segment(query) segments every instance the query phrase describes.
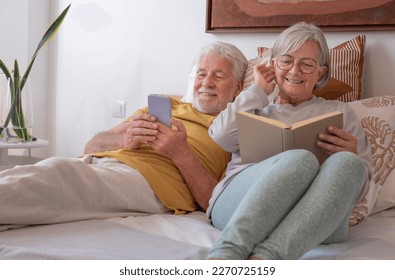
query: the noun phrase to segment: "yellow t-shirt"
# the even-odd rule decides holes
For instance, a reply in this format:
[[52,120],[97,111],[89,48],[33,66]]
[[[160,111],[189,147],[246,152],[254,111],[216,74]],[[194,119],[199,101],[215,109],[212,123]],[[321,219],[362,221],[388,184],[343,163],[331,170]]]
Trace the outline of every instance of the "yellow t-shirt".
[[[139,149],[135,150],[122,149],[97,153],[92,154],[97,157],[110,157],[118,160],[138,170],[146,179],[157,196],[166,207],[174,211],[175,214],[183,214],[197,209],[197,205],[189,189],[180,173],[172,160],[162,156],[147,144],[143,144]],[[190,103],[183,103],[176,100],[172,99],[172,117],[181,120],[187,131],[187,140],[190,147],[213,177],[219,180],[225,171],[226,166],[230,159],[230,153],[225,151],[212,140],[208,134],[208,129],[212,122],[215,116],[203,114],[194,109]],[[147,108],[143,108],[135,113],[149,112]]]

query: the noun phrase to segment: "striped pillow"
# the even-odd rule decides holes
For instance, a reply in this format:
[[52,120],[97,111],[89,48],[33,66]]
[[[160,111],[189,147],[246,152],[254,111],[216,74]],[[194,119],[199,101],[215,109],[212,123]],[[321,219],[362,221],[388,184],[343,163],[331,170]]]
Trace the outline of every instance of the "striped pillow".
[[[363,97],[363,82],[364,60],[364,53],[366,38],[365,34],[361,34],[345,42],[331,49],[330,48],[331,62],[331,78],[326,86],[319,90],[314,91],[314,95],[329,99],[336,99],[345,102],[349,102],[362,99]],[[258,47],[258,57],[263,58],[270,57],[271,49],[264,47]],[[250,78],[246,72],[245,82],[250,80]],[[250,60],[251,64],[256,61]],[[248,66],[253,68],[253,65]]]

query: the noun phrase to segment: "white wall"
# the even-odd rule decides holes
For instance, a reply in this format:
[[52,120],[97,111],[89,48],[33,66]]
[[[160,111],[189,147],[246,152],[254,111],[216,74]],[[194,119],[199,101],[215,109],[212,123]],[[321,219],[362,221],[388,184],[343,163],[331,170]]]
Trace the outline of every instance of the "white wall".
[[[186,88],[188,73],[192,63],[201,46],[211,41],[221,40],[236,44],[250,58],[256,56],[256,47],[262,45],[271,47],[278,33],[259,33],[209,34],[205,32],[206,0],[58,0],[59,6],[51,15],[52,20],[71,2],[72,7],[56,38],[58,40],[56,58],[53,65],[57,78],[47,92],[49,98],[55,99],[47,106],[55,111],[50,120],[54,123],[38,129],[45,131],[48,127],[50,131],[43,134],[51,143],[50,155],[76,156],[81,153],[86,142],[97,132],[107,129],[122,121],[111,116],[112,102],[119,100],[127,101],[127,116],[146,103],[146,98],[149,93],[162,93],[183,94]],[[387,94],[395,95],[395,34],[395,30],[385,32],[365,32],[367,39],[365,79],[365,97]],[[331,33],[327,32],[328,46],[335,46],[361,32],[345,32]],[[0,14],[3,10],[1,3],[6,1],[13,4],[14,0],[0,0]],[[39,6],[46,9],[45,4],[48,0],[40,0]],[[38,13],[29,10],[30,16]],[[24,3],[28,0],[16,0]],[[49,108],[40,108],[44,111]]]

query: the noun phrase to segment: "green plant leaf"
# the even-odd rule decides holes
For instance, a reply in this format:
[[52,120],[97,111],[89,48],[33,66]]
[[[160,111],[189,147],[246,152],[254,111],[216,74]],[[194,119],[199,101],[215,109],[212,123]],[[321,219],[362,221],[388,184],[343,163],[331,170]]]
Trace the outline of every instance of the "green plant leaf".
[[[30,72],[34,62],[37,56],[39,51],[46,43],[50,41],[60,27],[64,19],[67,14],[71,4],[68,5],[58,17],[50,26],[45,33],[42,38],[38,45],[36,50],[32,57],[29,65],[23,76],[22,82],[27,78]],[[22,84],[22,89],[24,85],[25,84]]]
[[0,68],[3,72],[7,79],[11,78],[11,71],[9,71],[9,70],[2,60],[0,58]]
[[20,72],[17,60],[15,60],[14,65],[14,80],[9,83],[12,99],[12,103],[9,114],[12,123],[14,127],[14,130],[18,137],[26,141],[30,139],[30,136],[27,131],[26,126],[24,114],[22,104],[22,96],[21,96],[23,85],[25,84],[25,80],[20,78]]
[[18,63],[16,59],[14,62],[13,83],[10,83],[12,96],[13,100],[15,98],[15,94],[20,90],[20,73]]
[[[27,133],[27,129],[25,127],[25,119],[23,114],[21,98],[21,94],[31,70],[34,62],[40,50],[44,45],[50,41],[60,27],[64,19],[67,14],[71,4],[69,4],[50,26],[45,33],[42,38],[38,45],[22,78],[20,76],[20,72],[17,60],[15,60],[14,65],[14,69],[13,73],[8,69],[2,60],[0,60],[0,68],[4,73],[9,82],[11,98],[11,107],[6,119],[2,127],[7,127],[10,121],[10,119],[15,126],[21,127],[21,129],[14,129],[15,133],[21,138],[26,141],[33,137]],[[2,133],[4,128],[0,128],[0,136]]]
[[[11,81],[11,83],[13,83],[13,79],[11,73],[8,68],[0,58],[0,67],[7,79],[7,81]],[[8,121],[6,119],[5,124],[9,125],[8,124],[10,115],[9,113],[7,117]],[[0,136],[3,132],[3,127],[0,127]],[[3,126],[6,127],[6,125]]]
[[[8,85],[11,97],[11,105],[10,110],[4,123],[4,127],[7,127],[10,121],[11,121],[14,126],[22,128],[23,129],[14,129],[15,133],[17,134],[19,138],[23,139],[25,141],[29,140],[32,137],[27,133],[27,129],[25,129],[25,121],[23,113],[21,95],[21,91],[20,84],[21,86],[19,66],[16,59],[14,63],[14,67],[13,78],[11,75],[8,81]],[[4,130],[1,127],[0,134]]]

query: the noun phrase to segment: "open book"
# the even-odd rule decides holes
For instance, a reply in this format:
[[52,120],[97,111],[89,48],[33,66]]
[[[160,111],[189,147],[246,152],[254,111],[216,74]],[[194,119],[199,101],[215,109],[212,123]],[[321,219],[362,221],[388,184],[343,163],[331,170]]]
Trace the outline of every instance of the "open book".
[[281,152],[292,149],[305,149],[314,153],[321,164],[328,156],[316,144],[318,134],[327,131],[328,126],[332,125],[341,128],[343,127],[343,113],[338,111],[330,113],[308,119],[295,123],[290,126],[280,121],[254,114],[245,112],[238,112],[236,115],[239,145],[242,162],[245,163],[258,162]]

